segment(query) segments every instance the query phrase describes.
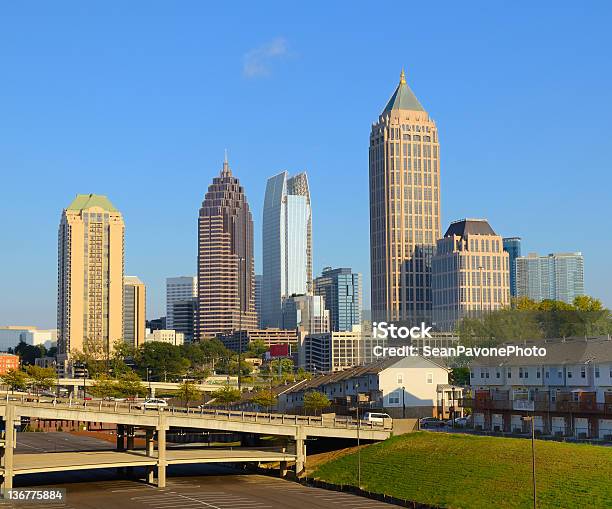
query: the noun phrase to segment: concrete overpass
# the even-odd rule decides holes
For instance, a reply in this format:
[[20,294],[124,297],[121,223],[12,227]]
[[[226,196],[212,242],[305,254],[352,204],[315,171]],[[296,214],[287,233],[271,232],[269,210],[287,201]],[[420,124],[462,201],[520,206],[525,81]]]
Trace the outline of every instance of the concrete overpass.
[[[74,392],[82,389],[84,385],[88,389],[95,385],[96,380],[92,379],[74,378],[60,378],[55,380],[55,385],[61,387],[70,388]],[[143,386],[150,392],[153,398],[157,391],[172,390],[177,390],[181,383],[173,382],[152,382],[142,381]],[[194,382],[193,387],[198,391],[211,393],[216,391],[227,385],[227,381],[215,383],[208,382],[200,383]],[[232,386],[237,387],[237,382],[233,382]],[[244,388],[252,388],[252,386],[245,385]]]
[[[106,467],[92,467],[88,465],[125,466],[143,465],[149,469],[148,480],[153,483],[153,467],[157,470],[157,486],[164,487],[166,483],[166,466],[174,462],[193,463],[223,461],[223,457],[202,456],[202,451],[193,451],[180,457],[173,456],[179,451],[166,451],[166,433],[170,428],[195,429],[262,435],[283,436],[295,441],[295,455],[280,452],[281,456],[271,455],[270,451],[257,451],[241,457],[242,451],[236,450],[236,456],[226,455],[228,462],[269,461],[281,461],[281,473],[286,469],[286,461],[295,461],[296,473],[303,472],[306,456],[305,439],[315,437],[323,437],[371,440],[384,440],[392,434],[392,429],[365,421],[356,421],[348,417],[318,417],[250,412],[180,408],[172,408],[161,410],[146,410],[133,403],[105,402],[78,402],[68,401],[47,403],[12,400],[7,396],[6,400],[0,401],[0,417],[4,422],[4,440],[0,445],[3,487],[10,488],[14,474],[31,473],[37,467],[48,471]],[[117,450],[122,456],[101,456],[95,461],[88,461],[87,457],[67,456],[54,458],[56,453],[47,454],[38,462],[23,464],[24,460],[18,458],[16,464],[13,452],[16,441],[15,425],[20,423],[22,417],[56,420],[111,423],[117,425]],[[146,439],[146,451],[144,455],[134,451],[134,435],[136,429],[144,430]]]

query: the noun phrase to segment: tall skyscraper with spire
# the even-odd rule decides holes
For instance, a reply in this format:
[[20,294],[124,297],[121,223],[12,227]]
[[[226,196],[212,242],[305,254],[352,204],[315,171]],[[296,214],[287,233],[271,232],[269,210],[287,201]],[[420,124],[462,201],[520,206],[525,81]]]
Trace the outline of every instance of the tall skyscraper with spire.
[[253,232],[253,221],[245,193],[238,179],[232,175],[226,156],[220,175],[214,178],[212,183],[209,187],[199,212],[198,229],[198,287],[196,319],[196,338],[201,340],[222,333],[256,328],[254,283]]
[[281,326],[283,300],[293,295],[306,294],[312,290],[312,221],[310,197],[307,177],[305,172],[289,177],[286,171],[268,179],[265,196],[263,215],[263,260],[262,303],[262,325],[267,328]]
[[420,322],[431,320],[432,301],[431,284],[431,261],[436,241],[440,236],[440,171],[438,133],[435,124],[408,86],[402,69],[399,84],[371,130],[369,156],[371,281],[371,303],[373,320]]

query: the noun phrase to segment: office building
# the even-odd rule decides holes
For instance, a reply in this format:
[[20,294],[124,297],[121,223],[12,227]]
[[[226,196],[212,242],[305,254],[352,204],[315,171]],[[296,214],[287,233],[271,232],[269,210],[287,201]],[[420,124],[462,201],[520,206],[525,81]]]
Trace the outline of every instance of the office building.
[[262,321],[262,297],[263,275],[255,275],[255,310],[257,317],[258,328],[263,328]]
[[344,370],[364,363],[362,341],[362,334],[360,328],[356,327],[354,331],[331,332],[312,334],[307,335],[304,340],[304,355],[303,364],[299,365],[307,371],[313,373],[327,373]]
[[230,331],[256,328],[254,284],[253,233],[253,221],[244,190],[238,179],[234,177],[226,158],[219,176],[214,178],[206,194],[199,212],[198,227],[198,283],[196,321],[196,339],[201,340]]
[[147,329],[145,337],[145,342],[161,342],[171,344],[175,346],[182,346],[184,343],[184,339],[185,339],[183,334],[174,330],[156,330],[152,331],[148,330]]
[[191,299],[197,296],[197,278],[194,276],[181,276],[177,277],[171,277],[166,279],[166,323],[165,328],[170,329],[174,329],[174,303],[178,301],[182,301]]
[[85,351],[97,356],[102,356],[110,352],[115,342],[123,337],[124,228],[124,222],[121,214],[112,204],[106,196],[91,194],[82,194],[77,196],[62,214],[58,235],[58,354],[63,360],[72,353]]
[[173,330],[174,330],[183,334],[186,343],[190,343],[194,340],[197,299],[198,298],[195,297],[183,300],[178,300],[173,303]]
[[440,170],[438,132],[435,124],[408,86],[402,70],[399,84],[378,119],[371,127],[369,155],[371,292],[372,321],[430,322],[432,305],[431,284],[431,261],[436,241],[440,236]]
[[576,296],[584,295],[584,261],[581,252],[573,253],[553,253],[543,256],[531,253],[524,257],[517,258],[517,297],[527,297],[537,302],[548,299],[561,301],[572,304]]
[[133,276],[126,276],[124,279],[124,289],[123,334],[123,340],[127,343],[135,347],[142,345],[145,339],[146,311],[146,291],[144,283],[138,278]]
[[314,280],[313,289],[315,295],[324,296],[326,308],[329,312],[331,331],[351,331],[355,325],[361,325],[361,305],[362,293],[361,274],[352,272],[351,268],[342,268],[334,269],[328,267],[323,269],[322,275]]
[[[20,359],[18,355],[16,355],[5,353],[0,353],[0,375],[5,375],[8,371],[15,370],[19,369]],[[8,400],[8,394],[7,397]]]
[[268,179],[266,190],[263,214],[263,259],[262,318],[263,327],[281,327],[281,310],[283,300],[292,295],[306,294],[312,290],[312,219],[310,197],[307,177],[304,172],[289,178],[286,171]]
[[151,331],[156,330],[167,329],[166,322],[166,317],[162,317],[158,318],[149,320],[146,321],[146,328],[150,329]]
[[6,352],[10,348],[15,348],[20,342],[35,346],[42,345],[48,349],[57,346],[57,329],[39,329],[34,326],[4,326],[0,328],[0,352]]
[[262,341],[269,348],[275,345],[287,345],[289,353],[297,351],[297,332],[295,328],[290,330],[271,328],[266,329],[258,329],[237,331],[230,333],[218,335],[217,337],[227,348],[236,352],[240,351],[241,343],[243,352],[247,351],[250,343],[257,341]]
[[503,249],[502,238],[495,233],[487,221],[483,219],[465,219],[451,223],[443,238],[437,241],[436,253],[432,262],[433,294],[433,312],[435,327],[442,331],[452,331],[464,316],[477,317],[484,313],[508,307],[510,303],[509,282],[509,254]]
[[310,295],[296,295],[284,299],[282,306],[282,329],[293,329],[305,334],[325,332],[329,332],[329,313],[325,306],[325,301],[322,296]]
[[516,259],[521,256],[521,237],[510,237],[508,238],[503,238],[503,248],[509,255],[510,288],[511,297],[517,297],[516,271]]

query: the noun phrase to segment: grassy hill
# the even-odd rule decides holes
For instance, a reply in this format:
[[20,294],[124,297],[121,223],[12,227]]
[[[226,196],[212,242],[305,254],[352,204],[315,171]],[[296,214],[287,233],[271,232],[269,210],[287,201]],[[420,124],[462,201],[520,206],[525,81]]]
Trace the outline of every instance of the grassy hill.
[[[420,502],[455,508],[532,508],[531,440],[425,432],[419,432],[391,438],[383,442],[363,447],[361,451],[361,488]],[[540,441],[536,441],[536,473],[538,508],[612,508],[612,447]],[[313,477],[337,484],[357,485],[357,452],[318,465]]]

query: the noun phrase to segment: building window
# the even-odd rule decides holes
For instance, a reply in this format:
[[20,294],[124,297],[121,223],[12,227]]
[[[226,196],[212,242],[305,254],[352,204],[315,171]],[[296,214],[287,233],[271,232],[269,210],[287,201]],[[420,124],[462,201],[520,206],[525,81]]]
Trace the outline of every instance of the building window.
[[426,378],[426,383],[429,384],[433,384],[433,373],[427,373]]
[[403,384],[403,374],[397,374],[397,384]]
[[390,394],[388,397],[388,401],[390,405],[395,405],[399,404],[400,399],[398,395],[394,395]]
[[472,371],[470,371],[470,378],[474,378],[474,372]]
[[586,378],[586,367],[584,366],[582,366],[580,372],[581,378]]
[[572,378],[573,376],[573,374],[571,370],[568,370],[567,373],[567,378]]
[[599,378],[600,376],[600,370],[599,366],[595,366],[594,370],[595,378]]
[[523,368],[519,368],[519,378],[523,378]]
[[536,375],[537,379],[540,379],[541,378],[541,374],[539,369],[536,370]]

